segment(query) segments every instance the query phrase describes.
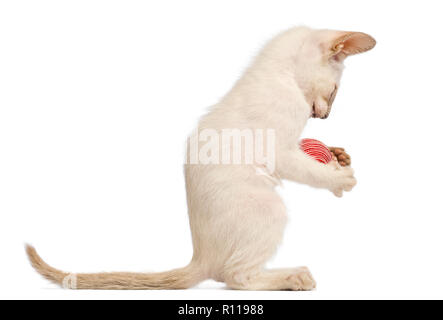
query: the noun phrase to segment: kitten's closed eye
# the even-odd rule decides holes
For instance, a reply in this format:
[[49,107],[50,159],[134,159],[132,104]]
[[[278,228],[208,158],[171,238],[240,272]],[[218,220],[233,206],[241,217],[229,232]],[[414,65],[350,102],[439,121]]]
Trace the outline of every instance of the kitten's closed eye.
[[332,106],[333,103],[335,99],[337,92],[338,88],[337,85],[335,85],[334,90],[332,92],[328,101],[328,105],[329,107]]

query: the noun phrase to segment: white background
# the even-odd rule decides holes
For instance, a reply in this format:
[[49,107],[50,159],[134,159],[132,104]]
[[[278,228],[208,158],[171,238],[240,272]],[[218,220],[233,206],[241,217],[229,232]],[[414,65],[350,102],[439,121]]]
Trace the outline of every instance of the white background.
[[[135,1],[15,1],[0,2],[0,298],[85,299],[101,298],[162,299],[257,299],[392,298],[443,298],[443,240],[441,119],[443,115],[441,80],[442,69],[441,4],[437,1]],[[270,266],[288,267],[308,265],[319,285],[315,292],[240,292],[223,289],[224,285],[209,281],[192,290],[131,292],[71,291],[59,289],[42,279],[28,264],[22,247],[26,241],[35,245],[44,259],[55,267],[68,271],[161,271],[185,265],[192,255],[182,171],[185,138],[205,111],[226,93],[260,47],[273,35],[294,25],[367,32],[379,42],[374,50],[348,60],[341,87],[329,120],[311,120],[303,136],[319,139],[330,145],[344,146],[352,156],[359,185],[340,200],[328,192],[286,182],[282,191],[290,218],[283,243]]]

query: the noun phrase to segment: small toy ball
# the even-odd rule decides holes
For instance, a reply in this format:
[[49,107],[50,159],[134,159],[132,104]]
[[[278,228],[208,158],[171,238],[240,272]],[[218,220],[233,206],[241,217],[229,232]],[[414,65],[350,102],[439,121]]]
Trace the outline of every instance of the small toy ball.
[[300,147],[302,151],[319,162],[326,164],[330,162],[333,158],[333,156],[329,149],[326,145],[319,141],[314,139],[302,139],[300,142]]

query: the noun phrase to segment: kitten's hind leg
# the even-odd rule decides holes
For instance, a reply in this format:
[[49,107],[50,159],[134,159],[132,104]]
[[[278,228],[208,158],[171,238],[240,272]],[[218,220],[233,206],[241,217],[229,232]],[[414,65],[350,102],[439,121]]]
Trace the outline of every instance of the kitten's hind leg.
[[282,238],[287,219],[285,206],[280,198],[276,193],[268,191],[264,192],[256,191],[257,192],[242,197],[243,201],[237,207],[239,211],[228,216],[236,219],[224,219],[224,232],[228,233],[224,246],[228,245],[229,251],[223,264],[222,279],[230,288],[244,290],[311,290],[315,288],[315,282],[308,269],[304,267],[287,269],[264,270],[264,265],[274,254]]
[[299,268],[287,269],[279,269],[258,271],[258,272],[232,274],[234,275],[225,279],[226,283],[229,288],[243,290],[282,290],[305,291],[313,290],[316,286],[316,283],[308,269],[305,267],[297,267]]

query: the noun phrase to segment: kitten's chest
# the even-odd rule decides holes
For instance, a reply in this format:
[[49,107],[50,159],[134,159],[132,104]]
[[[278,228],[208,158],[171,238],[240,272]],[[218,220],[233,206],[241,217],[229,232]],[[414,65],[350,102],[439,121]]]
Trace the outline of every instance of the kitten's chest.
[[276,138],[281,140],[281,142],[287,142],[298,141],[305,127],[307,122],[307,118],[301,117],[303,118],[291,117],[282,117],[278,124],[275,125]]

